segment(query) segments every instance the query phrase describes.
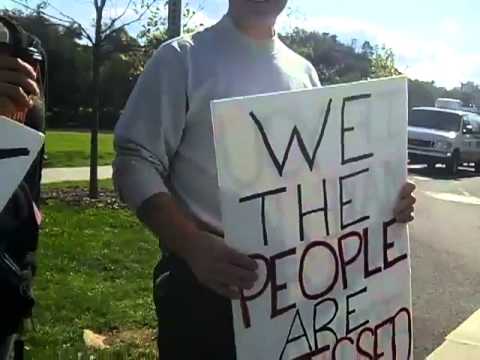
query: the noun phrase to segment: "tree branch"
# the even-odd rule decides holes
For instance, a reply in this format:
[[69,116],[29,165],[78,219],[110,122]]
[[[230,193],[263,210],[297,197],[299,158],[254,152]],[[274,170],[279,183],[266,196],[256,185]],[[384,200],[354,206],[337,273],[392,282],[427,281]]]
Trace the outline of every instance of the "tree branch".
[[128,3],[121,14],[118,16],[112,19],[111,20],[109,25],[101,32],[106,33],[107,33],[112,29],[114,28],[116,23],[124,17],[128,11],[133,1],[134,0],[129,0]]
[[[183,25],[184,29],[188,28],[190,22],[195,16],[199,12],[203,11],[205,8],[204,2],[202,1],[199,5],[197,9],[198,10],[192,11],[192,12],[188,18],[185,21]],[[186,6],[189,7],[190,4],[187,2]]]
[[26,9],[44,16],[49,19],[59,23],[58,25],[65,27],[69,25],[73,25],[78,26],[83,36],[92,44],[95,43],[93,39],[81,23],[80,23],[72,17],[64,13],[50,4],[48,6],[58,12],[63,18],[50,14],[46,13],[44,10],[40,10],[32,7],[20,1],[16,0],[10,0],[14,3],[25,8]]
[[146,7],[143,12],[142,12],[134,19],[116,27],[107,28],[103,31],[102,32],[105,37],[109,37],[112,34],[123,28],[127,27],[142,20],[142,19],[148,11],[152,8],[154,4],[158,2],[158,0],[152,0]]
[[[100,10],[103,14],[104,7],[105,9],[106,1],[108,0],[100,0],[101,1],[100,4]],[[97,1],[98,1],[98,0],[94,0]]]

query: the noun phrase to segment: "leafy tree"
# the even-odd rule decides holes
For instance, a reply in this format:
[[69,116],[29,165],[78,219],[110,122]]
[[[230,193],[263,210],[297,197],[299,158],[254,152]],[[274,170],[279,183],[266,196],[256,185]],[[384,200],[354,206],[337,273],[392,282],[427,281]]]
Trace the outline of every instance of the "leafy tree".
[[142,10],[137,12],[137,16],[132,20],[125,20],[125,16],[135,5],[133,0],[129,0],[124,9],[119,15],[109,19],[105,19],[105,9],[112,4],[112,0],[91,0],[90,2],[95,11],[95,19],[92,34],[75,18],[56,8],[48,1],[37,2],[36,8],[28,5],[28,1],[12,0],[16,4],[36,13],[53,21],[60,25],[77,29],[82,38],[91,45],[90,49],[92,62],[91,73],[92,75],[91,86],[94,117],[91,126],[90,176],[89,194],[91,198],[98,198],[98,133],[101,113],[100,94],[100,81],[101,69],[106,59],[106,55],[114,52],[115,49],[110,50],[106,45],[110,39],[116,36],[118,38],[118,33],[130,25],[140,21],[150,10],[158,0],[141,0],[141,6]]
[[[135,66],[134,73],[138,76],[142,71],[147,60],[150,59],[156,49],[162,44],[170,38],[167,31],[167,20],[163,14],[168,7],[168,1],[162,4],[158,4],[150,10],[146,22],[142,25],[142,29],[137,36],[138,40],[142,45],[141,51],[137,52],[133,54]],[[191,22],[197,13],[204,8],[201,2],[196,11],[188,2],[183,5],[183,34],[191,34],[197,31],[198,27],[191,25]]]
[[354,48],[350,45],[345,45],[338,40],[337,36],[332,34],[307,31],[299,28],[295,28],[290,32],[281,36],[282,40],[295,51],[306,58],[313,64],[319,75],[320,80],[324,84],[330,84],[344,82],[349,82],[364,79],[368,76],[370,67],[369,58],[365,54],[356,52]]
[[368,52],[370,60],[370,69],[369,76],[372,78],[378,78],[394,76],[400,75],[402,73],[395,67],[395,56],[392,50],[383,46],[381,47],[375,46],[372,53],[369,46],[365,48]]

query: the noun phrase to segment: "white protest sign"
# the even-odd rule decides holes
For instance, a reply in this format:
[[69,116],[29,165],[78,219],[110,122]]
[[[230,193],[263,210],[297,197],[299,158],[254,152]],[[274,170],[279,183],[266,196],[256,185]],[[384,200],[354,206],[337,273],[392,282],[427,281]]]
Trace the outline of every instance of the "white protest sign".
[[0,211],[2,210],[17,187],[19,185],[42,146],[44,139],[44,135],[5,117],[0,116]]
[[407,226],[394,223],[393,209],[407,176],[407,79],[402,77],[367,82],[212,102],[212,111],[223,221],[227,243],[257,260],[259,267],[259,279],[254,289],[242,294],[241,300],[233,302],[234,323],[238,360],[303,359],[412,359],[411,274]]

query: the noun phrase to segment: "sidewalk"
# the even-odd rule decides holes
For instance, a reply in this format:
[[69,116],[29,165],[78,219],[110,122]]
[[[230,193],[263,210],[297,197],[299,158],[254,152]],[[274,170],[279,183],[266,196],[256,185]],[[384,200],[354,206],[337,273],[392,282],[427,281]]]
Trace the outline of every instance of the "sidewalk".
[[[47,168],[43,170],[42,175],[42,183],[44,184],[57,182],[70,181],[76,181],[89,180],[90,171],[89,167],[76,167],[72,168]],[[112,176],[112,166],[99,166],[98,169],[98,179],[110,179]]]
[[462,360],[475,360],[480,359],[480,310],[478,310],[455,330],[446,337],[445,342],[430,355],[428,356],[426,360],[449,360],[453,359]]

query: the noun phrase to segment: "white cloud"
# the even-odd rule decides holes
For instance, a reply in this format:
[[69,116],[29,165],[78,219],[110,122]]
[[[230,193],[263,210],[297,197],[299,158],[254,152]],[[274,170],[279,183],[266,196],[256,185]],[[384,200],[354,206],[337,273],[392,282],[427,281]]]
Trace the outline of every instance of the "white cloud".
[[309,30],[314,30],[336,34],[343,39],[353,39],[366,40],[379,45],[385,45],[393,50],[396,56],[399,69],[411,77],[428,81],[434,80],[438,84],[448,88],[459,86],[461,82],[471,80],[480,83],[480,49],[465,50],[458,40],[462,30],[461,24],[453,19],[446,19],[440,23],[428,33],[418,34],[406,28],[401,31],[390,31],[370,23],[348,18],[321,17],[297,19],[282,17],[279,24],[281,28],[286,29],[297,26]]

